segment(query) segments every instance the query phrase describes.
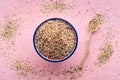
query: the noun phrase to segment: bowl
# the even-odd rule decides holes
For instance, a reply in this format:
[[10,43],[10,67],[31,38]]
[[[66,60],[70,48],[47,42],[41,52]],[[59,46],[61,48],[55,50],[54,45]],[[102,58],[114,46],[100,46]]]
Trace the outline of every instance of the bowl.
[[39,56],[45,60],[52,62],[60,62],[65,60],[69,58],[75,51],[77,47],[78,41],[78,36],[76,31],[74,27],[67,21],[61,18],[52,18],[48,19],[42,22],[36,29],[34,33],[33,40],[33,42],[35,50]]

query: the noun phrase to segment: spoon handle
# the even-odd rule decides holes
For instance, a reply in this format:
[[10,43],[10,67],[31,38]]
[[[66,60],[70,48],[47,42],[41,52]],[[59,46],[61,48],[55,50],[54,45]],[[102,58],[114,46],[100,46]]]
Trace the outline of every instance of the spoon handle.
[[82,69],[85,61],[89,53],[89,49],[90,41],[92,33],[91,30],[88,37],[88,38],[86,42],[86,49],[82,59],[80,63],[80,68]]

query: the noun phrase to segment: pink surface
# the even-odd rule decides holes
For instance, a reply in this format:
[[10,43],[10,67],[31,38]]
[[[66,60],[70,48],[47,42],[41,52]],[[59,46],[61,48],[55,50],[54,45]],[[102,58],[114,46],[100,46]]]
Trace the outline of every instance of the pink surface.
[[[120,1],[118,0],[63,0],[70,5],[73,5],[72,8],[67,9],[61,12],[57,11],[53,12],[52,10],[50,13],[44,11],[42,4],[46,4],[46,1],[42,0],[0,0],[0,31],[2,31],[6,19],[5,17],[16,20],[20,20],[19,21],[20,26],[15,37],[11,38],[13,39],[8,41],[2,39],[2,37],[0,37],[0,80],[52,80],[120,80],[120,47],[120,30],[119,32],[120,26]],[[52,17],[57,17],[65,19],[73,25],[77,31],[79,40],[78,45],[78,46],[75,52],[70,58],[63,62],[58,63],[54,63],[48,62],[39,57],[35,51],[33,45],[33,34],[36,28],[40,23],[49,18],[54,18]],[[85,50],[85,46],[87,37],[89,32],[87,28],[87,26],[90,20],[95,14],[96,13],[101,14],[105,16],[104,21],[100,27],[92,36],[90,47],[90,54],[88,57],[86,63],[85,61],[84,73],[80,72],[77,72],[73,75],[64,75],[59,72],[61,72],[65,69],[70,68],[70,66],[75,67],[73,66],[79,65],[81,58],[82,57]],[[113,32],[114,38],[111,39],[111,41],[114,46],[114,52],[107,63],[99,67],[95,65],[97,56],[99,53],[99,47],[104,43],[106,32],[109,32],[108,27],[111,27]],[[30,61],[31,66],[33,67],[37,70],[41,70],[42,71],[38,74],[40,75],[34,75],[29,73],[25,76],[18,75],[16,70],[12,69],[11,68],[12,63],[16,60],[25,60]],[[13,41],[15,45],[11,45],[11,41]],[[37,64],[40,67],[36,67]],[[49,73],[53,71],[53,74]],[[81,76],[78,74],[82,74]]]

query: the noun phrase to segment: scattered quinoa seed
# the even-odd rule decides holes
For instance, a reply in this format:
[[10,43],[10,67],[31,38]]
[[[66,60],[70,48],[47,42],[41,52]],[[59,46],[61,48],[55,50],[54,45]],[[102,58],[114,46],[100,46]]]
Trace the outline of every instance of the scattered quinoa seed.
[[35,68],[31,66],[30,63],[23,61],[17,61],[19,60],[15,61],[12,65],[13,67],[12,68],[17,71],[17,75],[18,74],[21,76],[27,76],[29,74],[36,74],[38,72],[34,69]]
[[[85,70],[83,70],[78,66],[72,66],[74,67],[70,67],[66,69],[65,69],[60,73],[65,76],[63,77],[67,79],[64,80],[77,80],[77,78],[80,78],[83,74]],[[68,77],[67,78],[67,76],[68,76]]]
[[64,0],[51,0],[47,2],[46,2],[43,4],[42,5],[44,9],[44,12],[49,12],[47,13],[52,12],[61,12],[66,10],[72,7],[73,6],[69,4],[64,2]]
[[67,7],[67,5],[61,1],[55,0],[57,1],[54,1],[46,7],[46,9],[53,10],[60,10],[68,8]]
[[6,39],[11,39],[15,34],[19,26],[20,25],[15,22],[17,21],[11,20],[7,20],[4,26],[3,25],[4,29],[1,35],[1,36]]
[[105,43],[102,49],[101,48],[101,52],[99,56],[98,57],[98,62],[99,64],[103,64],[106,63],[107,60],[110,59],[111,56],[113,52],[113,48],[111,43]]

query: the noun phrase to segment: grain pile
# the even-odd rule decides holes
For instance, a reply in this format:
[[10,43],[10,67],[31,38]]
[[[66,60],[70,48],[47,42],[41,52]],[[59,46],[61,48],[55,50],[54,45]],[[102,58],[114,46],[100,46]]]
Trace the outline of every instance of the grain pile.
[[16,24],[18,23],[14,20],[7,20],[4,26],[3,25],[4,29],[2,32],[1,36],[5,39],[11,39],[15,34],[19,26],[19,24]]
[[97,60],[98,58],[98,65],[101,66],[103,64],[105,64],[109,61],[115,50],[114,49],[118,47],[115,46],[115,42],[118,41],[114,38],[118,35],[118,33],[117,29],[115,29],[112,27],[106,27],[107,31],[105,33],[103,37],[105,38],[102,45],[101,45],[99,50],[100,54],[99,53]]
[[52,0],[48,1],[43,2],[42,6],[43,8],[43,10],[42,11],[46,13],[47,11],[47,13],[54,12],[60,12],[60,13],[64,11],[73,7],[74,6],[73,3],[69,4],[71,3],[67,3],[63,0]]
[[30,74],[35,75],[38,73],[36,69],[31,65],[30,64],[28,61],[21,60],[17,60],[13,62],[12,65],[12,69],[17,71],[17,73],[19,76],[23,76],[24,77],[30,75]]
[[101,66],[101,64],[105,64],[107,60],[108,61],[109,60],[113,52],[113,49],[112,44],[108,43],[105,43],[101,49],[100,51],[102,51],[100,53],[102,54],[99,54],[98,58],[98,62]]
[[69,54],[73,49],[75,45],[76,41],[75,33],[74,32],[70,26],[70,25],[65,22],[61,20],[50,20],[46,22],[42,25],[41,26],[38,30],[36,36],[36,45],[38,49],[46,58],[56,60],[64,58],[69,55]]
[[45,9],[51,10],[51,11],[55,10],[59,10],[66,9],[68,6],[64,3],[62,2],[64,1],[60,1],[56,0],[57,1],[52,1],[51,3],[46,6],[45,5]]

